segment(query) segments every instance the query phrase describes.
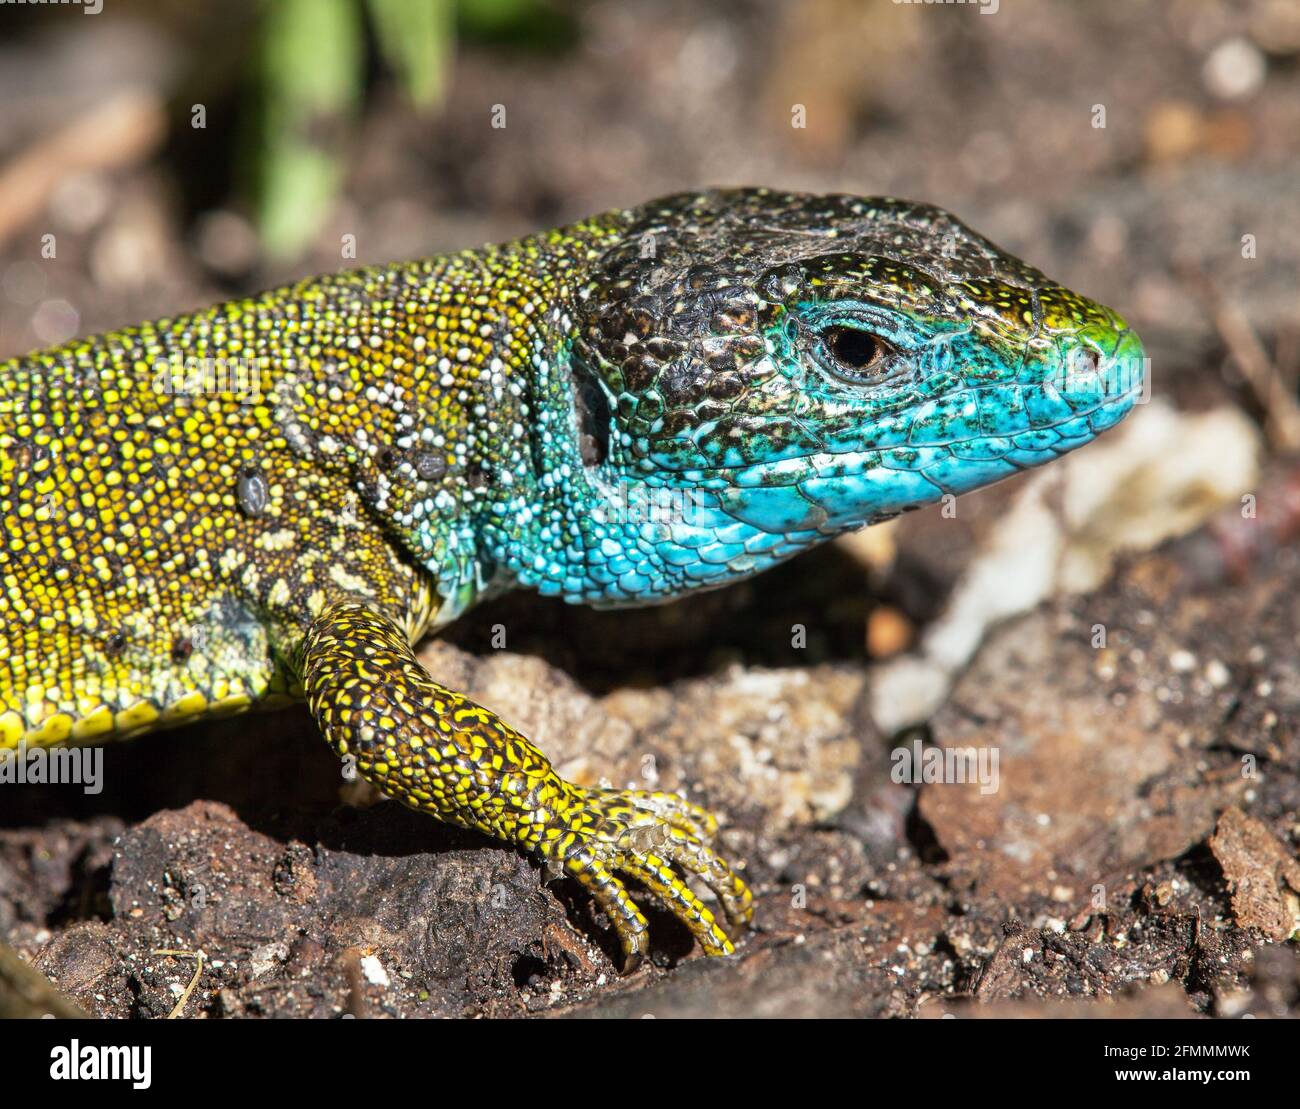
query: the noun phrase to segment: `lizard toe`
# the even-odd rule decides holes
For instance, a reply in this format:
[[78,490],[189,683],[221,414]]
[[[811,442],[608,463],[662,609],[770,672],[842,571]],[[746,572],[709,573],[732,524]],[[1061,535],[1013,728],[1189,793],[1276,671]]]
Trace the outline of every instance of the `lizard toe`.
[[[565,871],[579,878],[610,916],[628,954],[627,932],[642,942],[646,922],[628,898],[625,907],[613,892],[616,871],[636,879],[686,925],[708,956],[733,953],[733,943],[683,875],[698,877],[717,897],[729,921],[746,925],[753,917],[753,897],[746,884],[696,831],[716,831],[717,821],[703,809],[674,794],[639,791],[591,790],[573,787],[572,800],[541,847],[545,855],[560,855]],[[619,884],[619,895],[627,896]]]

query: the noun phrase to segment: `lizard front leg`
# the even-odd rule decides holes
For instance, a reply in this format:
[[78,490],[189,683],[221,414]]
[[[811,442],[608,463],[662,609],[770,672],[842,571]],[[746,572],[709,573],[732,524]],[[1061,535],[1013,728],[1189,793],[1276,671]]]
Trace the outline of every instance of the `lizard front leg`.
[[617,874],[639,879],[687,925],[708,955],[729,954],[734,947],[711,913],[681,877],[677,869],[699,876],[717,895],[732,923],[747,923],[754,913],[749,888],[707,844],[717,826],[711,815],[672,793],[583,788],[560,778],[542,751],[490,711],[434,681],[418,662],[402,629],[391,619],[362,603],[336,602],[312,623],[302,644],[301,677],[308,704],[324,735],[340,756],[354,756],[359,773],[383,793],[449,823],[478,830],[528,850],[581,883],[612,920],[624,952],[626,972],[637,966],[647,950],[647,922]]

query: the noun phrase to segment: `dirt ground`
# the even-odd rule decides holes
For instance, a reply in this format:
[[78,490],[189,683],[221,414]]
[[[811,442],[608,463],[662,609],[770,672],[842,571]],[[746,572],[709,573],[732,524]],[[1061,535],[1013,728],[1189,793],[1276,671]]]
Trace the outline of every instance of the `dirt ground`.
[[[681,925],[643,896],[655,943],[647,967],[621,978],[607,923],[569,881],[547,884],[530,858],[347,787],[304,711],[245,717],[106,747],[103,792],[0,785],[0,935],[87,1011],[107,1017],[164,1017],[186,989],[204,959],[186,1016],[1025,1015],[1295,1016],[1300,1007],[1300,597],[1300,444],[1294,412],[1300,341],[1300,21],[1285,3],[1002,3],[999,12],[831,0],[803,5],[639,0],[582,6],[564,54],[463,44],[443,109],[422,120],[379,82],[356,138],[344,194],[310,255],[291,266],[265,262],[227,178],[238,98],[213,99],[211,133],[200,140],[174,125],[208,79],[240,58],[239,31],[170,5],[123,4],[92,21],[36,17],[0,43],[0,214],[22,159],[69,159],[23,220],[0,215],[0,357],[336,266],[339,234],[355,234],[363,263],[490,241],[678,188],[734,183],[900,194],[937,202],[1065,283],[1122,310],[1146,341],[1158,402],[1130,418],[1136,445],[1166,417],[1180,475],[1167,486],[1121,462],[1097,515],[1169,522],[1125,537],[1071,525],[1067,495],[1048,491],[1045,509],[1071,557],[1105,549],[1104,570],[1082,585],[1067,577],[989,625],[948,669],[949,685],[902,727],[881,711],[903,662],[922,658],[977,567],[1008,546],[1008,522],[1038,487],[1026,476],[960,500],[956,519],[930,509],[904,518],[879,540],[826,546],[749,583],[660,609],[602,614],[518,594],[476,610],[422,653],[433,674],[505,715],[575,780],[683,789],[727,818],[720,843],[745,868],[758,900],[757,925],[730,960],[703,959]],[[157,105],[170,127],[128,105],[121,157],[89,165],[47,137],[128,87]],[[997,752],[997,786],[894,780],[901,757],[962,748]],[[1261,448],[1238,480],[1223,439],[1195,442],[1196,416],[1227,412]],[[58,264],[39,263],[40,234],[59,235]],[[494,103],[512,111],[504,132],[485,124]],[[794,104],[806,106],[807,128],[789,126]]]

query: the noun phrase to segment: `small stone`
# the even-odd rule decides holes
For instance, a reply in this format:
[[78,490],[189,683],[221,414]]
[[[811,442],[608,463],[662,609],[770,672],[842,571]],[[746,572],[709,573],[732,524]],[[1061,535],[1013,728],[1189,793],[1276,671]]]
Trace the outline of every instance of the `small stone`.
[[1229,682],[1232,676],[1226,665],[1218,659],[1212,659],[1205,666],[1205,679],[1216,688],[1224,688]]
[[390,979],[380,960],[374,956],[365,956],[360,961],[360,967],[366,981],[370,984],[385,988],[390,986]]
[[1267,62],[1265,56],[1254,44],[1243,38],[1233,38],[1222,43],[1213,50],[1207,58],[1202,71],[1202,77],[1206,87],[1215,96],[1224,100],[1241,99],[1257,91],[1263,84],[1267,71]]

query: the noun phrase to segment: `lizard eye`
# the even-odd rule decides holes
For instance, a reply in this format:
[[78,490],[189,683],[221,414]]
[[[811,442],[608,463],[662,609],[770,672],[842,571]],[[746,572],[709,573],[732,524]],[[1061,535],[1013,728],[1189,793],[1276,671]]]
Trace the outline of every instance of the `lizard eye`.
[[822,345],[827,356],[827,369],[837,377],[850,384],[869,384],[883,378],[887,371],[888,356],[894,351],[884,340],[870,332],[852,326],[834,325],[821,332]]

